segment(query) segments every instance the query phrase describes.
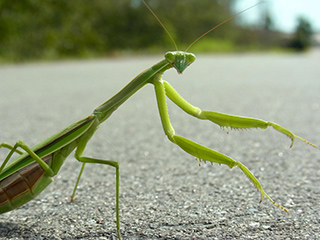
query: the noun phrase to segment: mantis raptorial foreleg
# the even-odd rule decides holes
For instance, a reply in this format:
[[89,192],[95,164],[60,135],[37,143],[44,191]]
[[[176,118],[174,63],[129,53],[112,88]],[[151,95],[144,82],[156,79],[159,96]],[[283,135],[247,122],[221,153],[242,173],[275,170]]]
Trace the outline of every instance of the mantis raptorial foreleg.
[[[197,158],[200,164],[201,160],[205,161],[209,161],[213,163],[225,164],[230,168],[239,167],[247,176],[257,188],[261,194],[261,202],[265,195],[271,202],[285,211],[290,212],[279,204],[275,203],[265,192],[262,188],[261,184],[251,172],[242,163],[235,160],[225,155],[206,147],[201,145],[181,136],[176,135],[169,118],[166,101],[166,95],[176,104],[186,112],[200,119],[207,119],[212,121],[212,119],[205,117],[207,113],[220,114],[215,112],[201,111],[200,109],[193,106],[181,97],[173,88],[170,84],[162,80],[158,80],[153,82],[155,89],[158,106],[161,120],[165,133],[170,141],[178,145],[181,149]],[[234,122],[233,116],[229,116],[230,127],[239,126],[235,120]],[[246,121],[247,119],[239,117],[240,121]],[[253,126],[257,119],[253,119],[252,124]],[[217,120],[214,117],[213,120]],[[251,126],[248,123],[247,126]]]
[[294,139],[297,138],[315,147],[317,146],[308,141],[294,134],[287,129],[275,123],[266,121],[259,119],[255,118],[238,116],[234,115],[210,111],[203,111],[199,108],[195,107],[189,103],[179,95],[175,89],[167,82],[163,80],[163,85],[165,89],[165,93],[170,100],[171,100],[178,106],[187,113],[199,119],[206,120],[210,120],[218,125],[222,128],[231,129],[241,129],[258,128],[265,129],[270,126],[289,137],[292,141],[290,147],[292,147],[294,143]]

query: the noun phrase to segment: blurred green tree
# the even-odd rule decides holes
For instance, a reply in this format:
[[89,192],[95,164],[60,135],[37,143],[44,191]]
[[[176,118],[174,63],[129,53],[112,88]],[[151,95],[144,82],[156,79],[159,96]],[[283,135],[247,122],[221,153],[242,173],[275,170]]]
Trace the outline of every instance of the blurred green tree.
[[[115,54],[119,52],[141,51],[147,53],[174,49],[173,45],[165,32],[140,0],[79,0],[75,1],[63,0],[47,0],[43,1],[31,0],[21,0],[17,1],[7,0],[0,0],[0,59],[12,61],[25,61],[31,59],[55,59],[67,57],[93,57]],[[217,24],[234,14],[231,10],[236,0],[146,0],[164,24],[182,50],[188,46],[192,41]],[[237,37],[241,34],[245,35],[245,28],[237,29],[235,20],[229,22],[209,35],[203,40],[197,43],[197,47],[202,44],[212,49],[217,48],[232,48],[236,45]],[[251,36],[255,33],[251,31]]]
[[307,19],[303,17],[299,17],[297,21],[298,23],[296,29],[294,38],[291,44],[291,47],[297,50],[302,51],[307,49],[311,46],[312,40],[312,29],[311,24]]

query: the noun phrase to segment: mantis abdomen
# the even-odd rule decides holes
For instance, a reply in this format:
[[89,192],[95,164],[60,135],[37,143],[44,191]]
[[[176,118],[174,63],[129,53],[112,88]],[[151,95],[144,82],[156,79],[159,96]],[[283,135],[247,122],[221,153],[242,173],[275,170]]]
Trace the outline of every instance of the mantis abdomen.
[[[40,193],[53,181],[53,177],[58,173],[66,158],[77,146],[78,143],[81,138],[83,131],[82,126],[86,130],[94,118],[90,116],[68,127],[69,131],[67,134],[59,134],[58,138],[52,141],[48,139],[44,141],[47,144],[40,144],[31,149],[26,146],[22,141],[18,141],[15,147],[19,146],[31,155],[26,154],[20,156],[16,162],[13,161],[10,166],[2,171],[4,176],[0,181],[0,214],[13,210],[21,206],[27,202],[33,199]],[[76,137],[73,136],[71,141],[67,140],[68,136],[75,134]],[[59,147],[57,147],[57,142],[59,142]],[[15,171],[10,171],[13,169],[18,169]],[[80,133],[76,132],[80,129]],[[61,138],[66,141],[61,141]],[[24,163],[26,163],[22,166],[19,166]]]
[[[33,162],[8,176],[0,181],[0,213],[8,212],[19,207],[25,203],[33,199],[44,189],[52,182],[52,177],[48,176],[40,165],[36,162]],[[43,158],[43,159],[49,166],[51,163],[53,153]]]

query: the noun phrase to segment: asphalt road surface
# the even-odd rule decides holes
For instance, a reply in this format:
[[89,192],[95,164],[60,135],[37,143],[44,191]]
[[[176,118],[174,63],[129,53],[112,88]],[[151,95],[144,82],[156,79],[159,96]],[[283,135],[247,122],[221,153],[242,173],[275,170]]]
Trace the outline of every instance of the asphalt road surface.
[[[195,159],[167,140],[161,126],[152,85],[148,85],[138,92],[114,113],[99,129],[86,148],[84,156],[120,161],[120,199],[121,231],[123,239],[320,239],[320,232],[320,151],[297,139],[294,146],[290,149],[290,139],[272,129],[262,130],[232,131],[228,134],[212,123],[190,117],[171,103],[167,104],[176,133],[219,151],[245,164],[261,182],[264,189],[274,200],[290,210],[291,215],[274,206],[265,198],[261,204],[259,193],[242,172],[237,168],[230,170],[226,165],[212,164],[203,164],[199,167]],[[170,69],[164,76],[185,99],[203,109],[254,117],[276,122],[315,144],[320,145],[320,55],[314,52],[308,54],[268,55],[251,54],[247,55],[200,55],[195,63],[181,75]],[[37,63],[0,66],[0,142],[14,143],[19,139],[32,146],[91,113],[93,109],[111,97],[135,76],[160,60],[163,56],[116,58],[87,61],[65,61],[53,63]],[[0,239],[116,239],[115,210],[115,172],[113,168],[88,163],[77,191],[77,201],[70,203],[70,197],[81,165],[71,154],[52,184],[34,200],[15,210],[0,216]],[[0,149],[0,160],[5,159],[7,149]]]

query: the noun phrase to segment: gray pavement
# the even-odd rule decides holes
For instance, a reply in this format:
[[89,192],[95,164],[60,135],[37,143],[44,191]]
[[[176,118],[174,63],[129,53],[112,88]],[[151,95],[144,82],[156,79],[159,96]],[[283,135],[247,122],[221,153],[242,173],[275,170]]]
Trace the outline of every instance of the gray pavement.
[[[266,192],[275,200],[290,210],[290,215],[273,206],[266,198],[259,204],[260,195],[242,172],[237,168],[230,170],[226,165],[202,164],[200,168],[195,159],[167,140],[162,130],[152,85],[141,90],[116,111],[113,116],[104,123],[90,142],[85,152],[86,156],[119,161],[121,178],[120,195],[121,230],[123,239],[320,239],[320,186],[320,152],[297,139],[292,150],[288,138],[272,129],[262,130],[232,131],[228,134],[212,123],[195,119],[187,115],[172,104],[168,103],[172,123],[177,133],[228,155],[246,165],[260,180]],[[195,63],[180,76],[170,69],[164,76],[189,102],[203,109],[254,117],[276,122],[314,143],[320,145],[320,55],[315,53],[297,55],[200,55]],[[41,141],[72,123],[90,114],[94,108],[109,98],[140,72],[163,58],[157,57],[118,58],[87,61],[68,61],[53,63],[37,63],[0,66],[0,142],[14,143],[21,139],[31,146]],[[116,239],[115,214],[115,172],[111,167],[88,164],[82,177],[75,202],[69,200],[81,165],[71,155],[51,185],[34,200],[15,210],[0,216],[0,239]],[[0,149],[0,160],[4,159],[7,151]]]

